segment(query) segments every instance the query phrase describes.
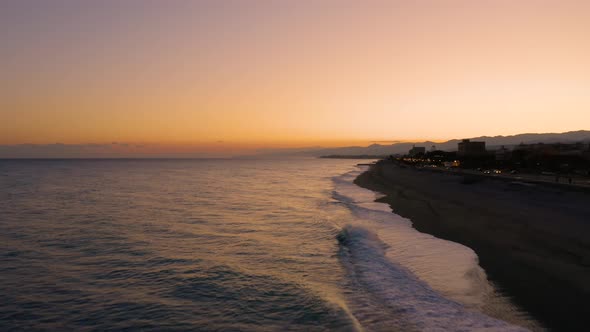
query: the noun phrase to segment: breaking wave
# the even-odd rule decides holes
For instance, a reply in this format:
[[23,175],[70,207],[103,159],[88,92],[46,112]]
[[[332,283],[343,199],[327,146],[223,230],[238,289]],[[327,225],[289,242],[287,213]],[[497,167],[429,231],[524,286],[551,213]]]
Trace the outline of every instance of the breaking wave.
[[411,221],[394,214],[388,205],[375,202],[378,197],[377,193],[355,186],[352,181],[363,170],[356,170],[333,178],[334,188],[332,196],[336,201],[347,206],[354,217],[350,223],[343,226],[337,237],[341,247],[340,259],[349,276],[351,293],[349,294],[350,308],[362,325],[372,330],[385,330],[392,327],[432,331],[461,330],[482,330],[523,331],[533,325],[526,316],[496,290],[488,280],[484,270],[479,266],[477,254],[472,250],[460,244],[444,240],[419,232],[412,227]]

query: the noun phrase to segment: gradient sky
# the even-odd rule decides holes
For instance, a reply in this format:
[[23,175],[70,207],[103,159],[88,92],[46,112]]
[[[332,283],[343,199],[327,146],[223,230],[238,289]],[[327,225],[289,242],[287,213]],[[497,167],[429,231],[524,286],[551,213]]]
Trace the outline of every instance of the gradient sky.
[[0,0],[0,144],[76,144],[121,142],[178,146],[200,151],[237,150],[263,146],[274,147],[316,145],[332,146],[377,140],[443,139],[529,132],[559,132],[589,128],[590,120],[590,1],[451,1],[286,1],[75,0]]

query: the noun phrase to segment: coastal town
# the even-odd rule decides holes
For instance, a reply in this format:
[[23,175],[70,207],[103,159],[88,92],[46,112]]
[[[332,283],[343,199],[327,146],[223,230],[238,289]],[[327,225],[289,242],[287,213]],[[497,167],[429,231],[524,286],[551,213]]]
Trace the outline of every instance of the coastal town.
[[487,276],[521,306],[551,329],[567,331],[584,331],[579,326],[588,326],[587,281],[589,277],[588,223],[590,184],[588,152],[589,146],[583,143],[540,143],[493,147],[479,140],[459,140],[455,151],[446,147],[445,151],[432,147],[413,145],[406,154],[392,155],[376,162],[354,180],[357,185],[383,194],[377,201],[389,204],[394,213],[412,221],[412,226],[419,231],[467,246],[477,253],[480,265],[485,269]]
[[500,178],[547,182],[574,185],[590,186],[590,143],[585,142],[569,143],[547,143],[521,144],[510,146],[503,146],[486,147],[486,142],[463,139],[457,145],[457,151],[448,151],[438,150],[434,145],[429,148],[422,146],[414,146],[404,155],[393,155],[388,158],[394,160],[402,165],[441,171],[458,172],[465,174],[493,176]]

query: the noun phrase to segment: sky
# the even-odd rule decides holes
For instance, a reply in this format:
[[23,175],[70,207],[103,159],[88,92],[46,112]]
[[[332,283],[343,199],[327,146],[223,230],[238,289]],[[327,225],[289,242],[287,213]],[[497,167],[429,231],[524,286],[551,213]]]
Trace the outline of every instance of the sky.
[[231,154],[265,148],[349,145],[391,140],[414,141],[539,132],[561,132],[590,128],[590,1],[514,1],[454,0],[362,1],[213,0],[209,1],[157,0],[0,0],[0,145],[115,146],[124,154],[139,147],[153,152],[174,151],[180,153]]

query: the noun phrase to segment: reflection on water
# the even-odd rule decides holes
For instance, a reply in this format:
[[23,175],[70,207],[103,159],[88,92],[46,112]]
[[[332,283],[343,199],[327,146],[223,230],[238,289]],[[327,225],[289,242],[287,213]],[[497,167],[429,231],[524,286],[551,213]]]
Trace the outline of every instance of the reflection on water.
[[[443,326],[441,321],[424,323],[423,314],[430,310],[425,306],[391,302],[377,280],[372,280],[370,267],[376,264],[403,268],[402,279],[422,284],[429,294],[457,309],[457,316],[472,325],[507,326],[503,323],[473,312],[485,310],[475,305],[460,305],[451,292],[437,289],[427,270],[414,269],[405,256],[388,252],[387,243],[394,237],[408,238],[404,233],[409,227],[401,228],[395,221],[378,219],[376,210],[359,211],[356,203],[345,200],[355,195],[345,184],[353,176],[354,160],[156,160],[0,161],[0,286],[3,296],[0,306],[0,322],[4,329],[103,330],[108,329],[175,330],[384,330]],[[348,227],[362,227],[377,236],[385,251],[374,252],[363,246],[339,243],[337,237]],[[389,225],[394,233],[386,233]]]

